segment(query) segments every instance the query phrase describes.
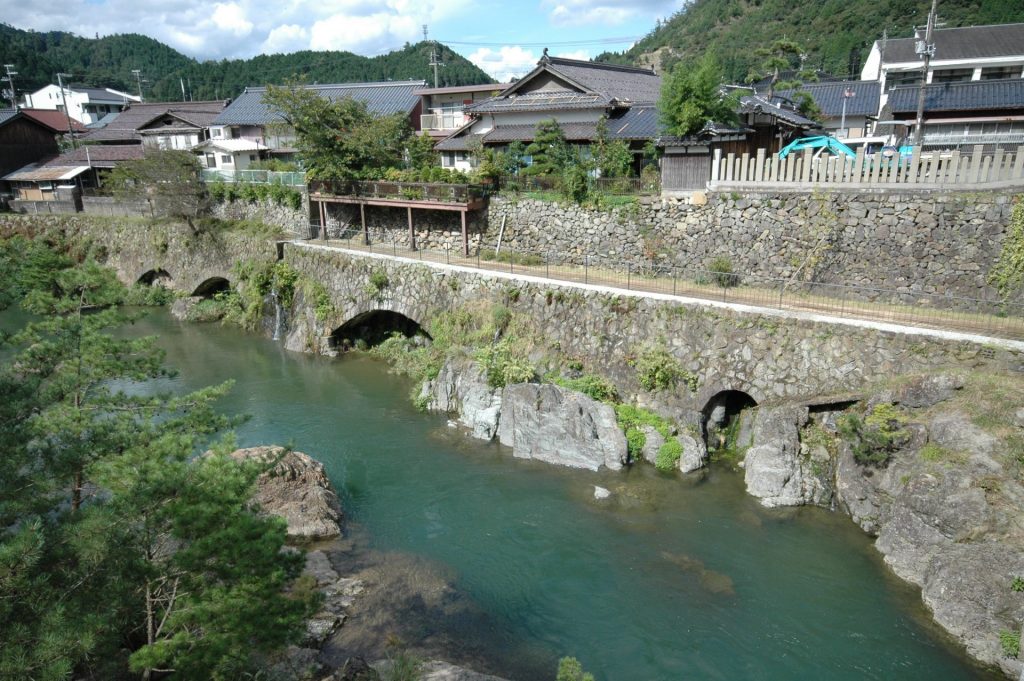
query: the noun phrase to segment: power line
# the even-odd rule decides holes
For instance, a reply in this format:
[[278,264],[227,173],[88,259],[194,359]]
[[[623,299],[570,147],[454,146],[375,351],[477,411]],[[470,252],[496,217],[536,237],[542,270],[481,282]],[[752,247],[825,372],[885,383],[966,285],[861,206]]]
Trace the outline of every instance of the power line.
[[573,46],[601,45],[631,43],[639,40],[645,36],[623,36],[619,37],[600,38],[587,40],[565,41],[525,42],[510,41],[500,42],[479,42],[448,40],[440,40],[443,44],[485,47],[502,47],[507,46],[530,47],[550,47]]

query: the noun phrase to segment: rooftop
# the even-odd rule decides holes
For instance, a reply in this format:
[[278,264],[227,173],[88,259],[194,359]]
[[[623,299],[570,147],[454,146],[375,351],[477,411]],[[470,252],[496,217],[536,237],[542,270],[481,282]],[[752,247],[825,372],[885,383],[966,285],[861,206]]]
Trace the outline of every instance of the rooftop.
[[[1024,55],[1024,23],[934,29],[933,38],[936,47],[935,60],[981,59],[999,57]],[[921,58],[915,53],[915,44],[920,37],[876,41],[883,54],[883,63],[920,62]]]
[[513,83],[493,83],[491,84],[485,84],[458,86],[432,88],[428,87],[415,90],[413,94],[418,96],[425,95],[457,94],[462,93],[489,92],[500,92],[509,87]]
[[121,161],[140,159],[144,156],[144,147],[139,144],[130,144],[126,145],[85,145],[65,153],[46,163],[47,167],[58,166],[76,166],[85,165],[94,167],[109,168],[115,167]]
[[[851,116],[876,115],[879,111],[881,87],[879,81],[832,81],[820,83],[805,83],[796,91],[809,93],[826,117],[840,117],[843,111],[843,102],[846,101],[846,115]],[[791,100],[795,90],[777,91],[778,96]],[[850,92],[853,96],[843,97],[845,92]]]
[[139,141],[142,137],[138,134],[139,130],[159,117],[170,114],[183,120],[194,120],[197,127],[207,127],[212,118],[223,111],[229,100],[218,100],[214,101],[180,102],[133,103],[102,128],[92,128],[85,137],[93,141]]
[[[353,83],[303,86],[304,88],[314,90],[323,97],[335,101],[348,97],[365,103],[370,112],[379,115],[387,115],[397,113],[411,113],[419,103],[419,96],[415,93],[424,87],[426,81],[418,80]],[[264,101],[265,87],[249,87],[236,99],[213,121],[213,125],[265,125],[283,120],[279,112],[271,110]]]
[[[925,99],[925,112],[954,111],[1013,110],[1024,111],[1024,79],[1007,79],[1005,80],[975,81],[954,83],[934,84],[926,86]],[[895,113],[916,112],[919,88],[915,86],[903,86],[890,89],[887,106]]]

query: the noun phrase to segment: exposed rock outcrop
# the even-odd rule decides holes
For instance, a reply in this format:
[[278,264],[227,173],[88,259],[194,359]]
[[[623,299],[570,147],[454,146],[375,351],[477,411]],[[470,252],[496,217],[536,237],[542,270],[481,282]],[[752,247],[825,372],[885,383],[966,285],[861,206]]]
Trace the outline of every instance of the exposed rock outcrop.
[[[416,681],[506,681],[501,678],[476,672],[443,661],[436,660],[423,663]],[[374,663],[373,667],[386,677],[391,665],[391,661],[383,660]]]
[[281,517],[288,523],[288,535],[290,539],[315,540],[337,536],[341,533],[340,524],[342,513],[338,499],[331,487],[322,464],[303,453],[274,446],[264,446],[235,450],[230,456],[239,461],[277,462],[272,469],[262,474],[257,481],[257,490],[253,500],[267,513]]
[[617,424],[615,412],[611,406],[594,400],[582,394],[549,384],[524,384],[507,385],[503,390],[498,433],[501,444],[513,447],[513,456],[573,467],[597,470],[603,466],[613,469],[620,469],[627,459],[626,438]]
[[425,382],[421,392],[421,399],[426,399],[427,408],[432,411],[438,411],[456,416],[458,423],[468,429],[475,438],[491,441],[497,433],[502,400],[501,389],[489,387],[484,369],[467,357],[446,361],[436,379]]
[[768,507],[820,504],[831,495],[831,490],[816,476],[812,460],[801,451],[800,430],[808,422],[808,409],[803,406],[786,405],[774,407],[761,407],[758,411],[753,424],[752,445],[745,456],[745,481],[748,493],[760,499],[762,504]]
[[682,447],[682,453],[679,460],[678,465],[679,470],[684,473],[689,473],[704,467],[708,459],[707,448],[702,438],[696,437],[685,431],[678,434],[676,438]]

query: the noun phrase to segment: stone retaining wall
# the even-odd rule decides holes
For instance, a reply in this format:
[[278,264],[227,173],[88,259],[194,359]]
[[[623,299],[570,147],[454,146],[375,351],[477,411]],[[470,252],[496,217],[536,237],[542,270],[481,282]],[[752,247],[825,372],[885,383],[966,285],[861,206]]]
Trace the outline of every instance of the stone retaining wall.
[[[648,298],[616,295],[570,286],[524,282],[483,272],[455,270],[390,259],[353,255],[312,245],[285,244],[284,259],[304,277],[324,284],[335,310],[332,315],[320,320],[298,296],[287,341],[288,348],[304,351],[324,351],[331,332],[358,315],[377,309],[398,312],[421,324],[428,331],[439,312],[488,303],[501,304],[535,324],[544,343],[532,358],[541,373],[552,356],[582,362],[587,372],[606,376],[615,382],[625,400],[655,406],[665,413],[691,413],[702,408],[712,396],[725,389],[743,390],[759,402],[856,390],[880,378],[947,365],[983,365],[993,360],[1016,367],[1016,353],[976,345],[836,324],[814,322]],[[699,380],[696,392],[684,388],[653,394],[640,388],[633,363],[641,353],[662,346]],[[367,285],[373,272],[385,274],[388,284],[380,291]]]
[[289,206],[279,205],[268,199],[252,202],[242,200],[217,202],[212,205],[211,212],[214,216],[222,219],[245,220],[252,220],[282,227],[283,229],[301,237],[309,236],[309,205],[308,194],[302,192],[302,206],[297,210]]
[[[462,244],[461,219],[459,212],[454,211],[413,209],[413,222],[417,246],[433,250],[451,249],[455,252],[461,252]],[[369,206],[364,209],[370,240],[379,244],[396,243],[400,248],[410,246],[407,209]],[[331,237],[362,230],[358,205],[338,204],[328,204],[328,233]],[[471,254],[475,252],[487,227],[487,215],[485,211],[472,211],[467,214],[467,234]]]
[[[726,258],[736,272],[764,278],[811,280],[825,283],[992,300],[998,295],[986,282],[986,274],[999,255],[1014,199],[1006,194],[937,193],[917,195],[858,195],[840,194],[766,195],[710,194],[705,205],[690,205],[673,199],[649,200],[641,204],[600,211],[536,200],[496,198],[491,201],[485,247],[494,248],[501,223],[505,218],[504,244],[518,251],[552,254],[553,258],[581,264],[585,256],[604,259],[604,265],[641,268],[657,265],[678,267],[680,276],[698,278],[714,258]],[[872,292],[862,291],[856,297],[873,298]]]

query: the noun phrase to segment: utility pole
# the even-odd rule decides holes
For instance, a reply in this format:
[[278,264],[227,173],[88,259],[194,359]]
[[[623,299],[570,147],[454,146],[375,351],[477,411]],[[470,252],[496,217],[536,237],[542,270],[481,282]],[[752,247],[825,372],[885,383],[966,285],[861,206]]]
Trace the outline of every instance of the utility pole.
[[12,109],[17,110],[18,107],[15,87],[14,76],[18,75],[18,72],[12,70],[15,66],[12,64],[3,64],[6,71],[6,77],[3,79],[10,83],[10,86]]
[[[438,66],[445,66],[440,60],[437,51],[437,43],[435,40],[431,46],[432,50],[429,65],[433,68],[434,80],[434,88],[440,87],[439,86]],[[428,26],[424,23],[423,28],[424,41],[428,41]]]
[[926,96],[927,80],[931,60],[935,54],[935,46],[933,42],[933,32],[936,19],[938,0],[932,0],[931,12],[929,12],[924,40],[916,41],[915,52],[923,58],[923,64],[922,77],[919,86],[916,120],[913,142],[913,147],[921,147],[923,142],[924,109]]
[[179,81],[181,89],[182,96],[182,100],[183,102],[187,101],[186,96],[186,92],[183,78],[179,77]]
[[144,101],[142,86],[143,81],[141,75],[141,69],[133,69],[132,72],[135,76],[137,81],[140,103]]
[[66,100],[66,94],[62,79],[64,77],[70,78],[71,74],[62,73],[58,72],[57,75],[59,87],[61,91],[62,102],[68,128],[68,135],[71,141],[72,149],[76,149],[77,145]]

